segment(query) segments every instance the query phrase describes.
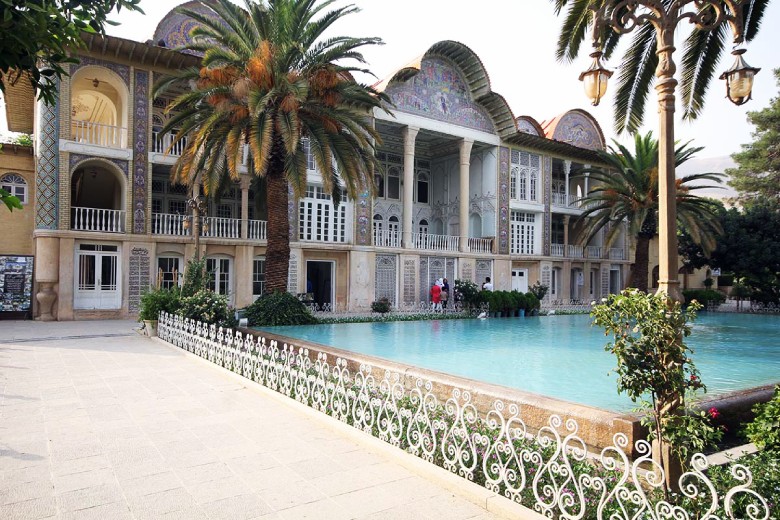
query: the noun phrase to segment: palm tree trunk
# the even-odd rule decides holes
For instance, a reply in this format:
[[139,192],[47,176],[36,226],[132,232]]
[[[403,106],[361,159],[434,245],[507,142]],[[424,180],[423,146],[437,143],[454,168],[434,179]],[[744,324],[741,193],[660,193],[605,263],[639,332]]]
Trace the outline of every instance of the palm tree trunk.
[[290,252],[290,229],[288,209],[288,185],[281,162],[271,159],[272,163],[269,167],[266,177],[267,185],[266,195],[268,216],[267,233],[266,272],[266,288],[267,292],[286,291],[288,286],[288,275]]
[[647,292],[648,288],[648,274],[649,252],[650,237],[640,234],[637,238],[636,246],[635,261],[632,269],[628,286]]

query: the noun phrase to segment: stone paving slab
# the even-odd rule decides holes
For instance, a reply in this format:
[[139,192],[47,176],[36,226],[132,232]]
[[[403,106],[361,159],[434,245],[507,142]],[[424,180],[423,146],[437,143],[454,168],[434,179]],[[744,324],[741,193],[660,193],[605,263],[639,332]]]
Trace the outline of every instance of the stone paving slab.
[[293,519],[416,518],[490,519],[496,517],[471,501],[402,467],[391,457],[327,426],[322,420],[250,388],[218,369],[136,333],[137,323],[129,321],[47,323],[29,322],[0,322],[0,519],[152,519]]

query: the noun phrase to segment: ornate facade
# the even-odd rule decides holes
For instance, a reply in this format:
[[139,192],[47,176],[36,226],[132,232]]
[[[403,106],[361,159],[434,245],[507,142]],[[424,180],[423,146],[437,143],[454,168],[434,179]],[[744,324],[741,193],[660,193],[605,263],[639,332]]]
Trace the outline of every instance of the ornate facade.
[[[320,178],[311,160],[307,193],[289,204],[291,248],[289,291],[311,294],[322,308],[361,311],[381,297],[400,307],[426,302],[431,283],[439,277],[469,279],[479,283],[490,275],[496,289],[526,289],[538,280],[551,286],[549,299],[591,299],[620,289],[627,274],[629,244],[622,238],[610,245],[601,242],[581,243],[574,221],[583,212],[578,200],[588,189],[588,179],[576,171],[599,160],[595,151],[604,148],[604,136],[594,119],[584,111],[572,110],[542,124],[528,116],[515,117],[502,96],[493,92],[480,58],[461,42],[445,41],[432,45],[421,57],[377,85],[395,104],[392,116],[378,111],[373,115],[383,143],[376,153],[384,168],[376,175],[377,196],[367,193],[336,208],[321,186]],[[185,66],[196,65],[199,57],[171,50],[185,41],[194,21],[172,12],[160,22],[152,40],[146,43],[91,35],[68,77],[63,80],[55,106],[35,105],[29,97],[12,101],[29,107],[29,122],[37,121],[34,190],[37,317],[62,319],[133,316],[137,311],[140,294],[152,284],[170,285],[195,252],[187,200],[191,192],[170,182],[169,171],[182,149],[170,135],[161,135],[167,101],[150,97],[154,81]],[[266,211],[245,166],[240,180],[218,201],[209,201],[201,242],[216,291],[227,293],[235,307],[247,306],[263,291]]]

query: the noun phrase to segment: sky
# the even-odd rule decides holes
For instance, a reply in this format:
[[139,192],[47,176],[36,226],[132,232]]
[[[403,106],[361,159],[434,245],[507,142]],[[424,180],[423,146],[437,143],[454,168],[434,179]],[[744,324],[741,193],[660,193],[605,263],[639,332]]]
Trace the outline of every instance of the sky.
[[[409,0],[351,0],[361,11],[336,22],[333,34],[355,36],[377,36],[383,39],[384,45],[363,48],[369,69],[381,80],[423,53],[434,43],[441,40],[456,40],[470,47],[481,59],[490,77],[492,90],[504,96],[515,116],[529,115],[540,121],[551,118],[569,109],[580,108],[587,110],[598,120],[607,139],[617,138],[612,121],[612,86],[598,107],[592,107],[584,94],[579,74],[589,66],[589,44],[584,46],[581,56],[573,63],[558,63],[554,53],[561,19],[556,18],[551,0]],[[763,68],[757,76],[753,92],[754,100],[738,108],[726,99],[724,81],[714,80],[708,93],[703,115],[694,123],[678,121],[676,125],[676,138],[685,141],[693,139],[696,146],[706,146],[698,157],[724,157],[740,150],[740,144],[750,142],[751,125],[746,121],[746,111],[765,108],[778,91],[771,69],[780,67],[780,32],[769,24],[780,22],[780,0],[771,3],[764,17],[763,29],[747,49],[745,59],[750,65]],[[146,15],[124,12],[112,18],[122,24],[108,29],[109,34],[139,41],[150,39],[157,24],[168,11],[181,4],[182,0],[142,0],[140,4]],[[656,97],[654,92],[649,95],[643,132],[651,129],[657,133]],[[733,60],[729,54],[721,60],[717,70],[726,70]],[[606,65],[614,70],[619,64],[616,57]],[[679,46],[686,33],[678,28]],[[337,5],[347,5],[347,0],[338,0]],[[683,53],[679,50],[676,55],[678,63]],[[626,142],[625,134],[618,139]]]

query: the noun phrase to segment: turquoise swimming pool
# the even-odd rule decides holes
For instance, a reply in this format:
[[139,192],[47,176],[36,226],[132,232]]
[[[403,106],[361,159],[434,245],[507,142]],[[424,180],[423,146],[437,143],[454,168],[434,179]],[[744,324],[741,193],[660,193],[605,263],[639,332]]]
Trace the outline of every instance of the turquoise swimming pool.
[[[610,373],[615,364],[613,356],[603,350],[607,340],[601,329],[590,326],[590,318],[585,315],[543,317],[429,321],[273,327],[262,329],[274,333],[433,370],[514,388],[613,411],[626,411],[632,408],[631,400],[616,393],[615,375]],[[780,381],[780,317],[773,316],[701,313],[688,342],[694,350],[693,358],[712,396]]]

